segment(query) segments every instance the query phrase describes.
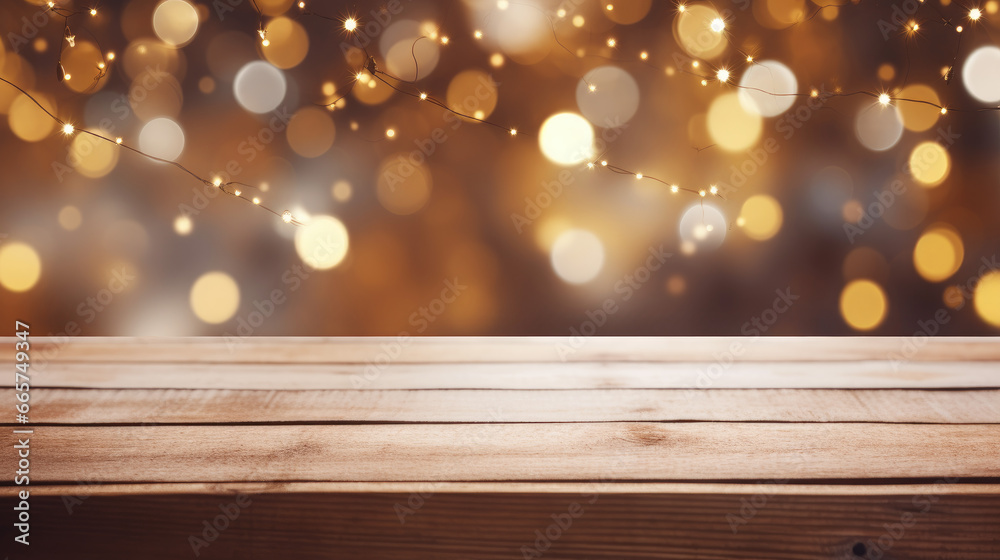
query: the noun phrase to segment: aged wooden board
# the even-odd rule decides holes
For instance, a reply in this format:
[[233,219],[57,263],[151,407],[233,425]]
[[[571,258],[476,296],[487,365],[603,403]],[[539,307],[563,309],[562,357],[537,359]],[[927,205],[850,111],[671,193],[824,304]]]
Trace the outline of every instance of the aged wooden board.
[[[31,438],[32,552],[40,558],[207,558],[498,559],[502,558],[629,559],[1000,559],[1000,343],[990,338],[929,338],[847,338],[496,339],[244,339],[112,339],[34,340],[32,347]],[[10,512],[20,487],[0,480],[0,509]],[[16,471],[15,455],[2,453],[0,471]],[[14,424],[7,423],[4,446],[12,450]],[[0,342],[0,356],[10,362],[13,345]],[[227,525],[208,540],[205,523]],[[13,402],[14,390],[3,387],[0,401]],[[217,520],[242,499],[237,515]]]
[[[134,338],[68,337],[49,339],[37,337],[34,346],[39,359],[47,361],[131,362],[306,363],[361,363],[383,359],[396,363],[456,363],[600,361],[710,362],[730,354],[739,361],[847,361],[891,359],[893,354],[910,361],[1000,361],[1000,344],[985,337],[757,337],[530,337],[318,338],[250,337],[231,339],[220,337],[172,338]],[[13,354],[13,338],[0,338],[0,360],[11,361]]]

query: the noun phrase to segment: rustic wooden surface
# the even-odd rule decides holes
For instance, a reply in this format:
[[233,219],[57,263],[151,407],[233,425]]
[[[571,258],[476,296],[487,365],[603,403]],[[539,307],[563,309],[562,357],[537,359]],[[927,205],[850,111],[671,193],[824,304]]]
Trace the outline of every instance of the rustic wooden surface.
[[[31,505],[33,558],[492,558],[1000,559],[1000,345],[996,339],[930,338],[911,355],[905,338],[626,338],[560,339],[433,338],[409,340],[396,349],[394,339],[247,339],[236,345],[221,339],[105,339],[33,340]],[[208,546],[193,551],[190,540],[236,499],[249,501]],[[546,547],[536,547],[536,538],[574,506],[579,516]],[[10,513],[16,488],[8,478],[0,488],[0,509]],[[16,471],[10,434],[0,469]],[[0,338],[0,358],[12,363],[12,340]],[[13,403],[13,389],[3,388],[3,402]]]

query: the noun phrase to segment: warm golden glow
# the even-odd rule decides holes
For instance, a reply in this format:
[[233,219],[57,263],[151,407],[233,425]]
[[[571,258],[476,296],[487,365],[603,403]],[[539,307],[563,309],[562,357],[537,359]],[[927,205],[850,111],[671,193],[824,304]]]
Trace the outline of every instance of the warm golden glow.
[[940,282],[954,275],[962,264],[964,257],[964,245],[958,233],[950,227],[938,226],[929,229],[923,233],[914,247],[913,256],[914,266],[921,277],[930,282]]
[[982,320],[994,327],[1000,328],[1000,272],[994,270],[986,274],[981,278],[976,286],[973,299],[975,310]]
[[41,275],[41,260],[37,252],[30,245],[19,242],[6,242],[0,246],[0,286],[12,292],[26,292],[35,286]]
[[844,320],[851,328],[861,331],[868,331],[876,328],[884,321],[887,312],[888,304],[885,293],[877,283],[866,279],[860,279],[850,282],[843,290],[840,297],[840,312]]

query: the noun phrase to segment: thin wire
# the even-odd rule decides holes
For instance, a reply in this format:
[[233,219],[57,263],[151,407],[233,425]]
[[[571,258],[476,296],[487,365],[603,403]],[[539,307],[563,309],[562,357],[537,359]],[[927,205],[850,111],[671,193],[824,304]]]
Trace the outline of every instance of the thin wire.
[[[79,132],[120,147],[137,154],[147,159],[171,165],[182,171],[195,179],[208,186],[217,187],[225,193],[261,208],[285,220],[286,214],[280,213],[262,203],[256,203],[250,198],[244,196],[240,190],[229,187],[240,186],[257,190],[255,186],[236,181],[221,182],[217,184],[199,175],[178,162],[158,157],[122,142],[85,129],[78,129],[72,128],[73,132]],[[21,87],[1,76],[0,80],[22,93],[47,115],[62,127],[73,126],[51,112],[32,95]],[[304,225],[293,217],[287,222],[296,225]]]

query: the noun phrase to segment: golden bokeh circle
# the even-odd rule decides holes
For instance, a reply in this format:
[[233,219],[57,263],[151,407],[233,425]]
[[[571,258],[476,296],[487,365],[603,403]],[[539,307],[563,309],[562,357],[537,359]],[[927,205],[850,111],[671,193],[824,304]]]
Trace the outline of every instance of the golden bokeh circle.
[[423,161],[422,152],[416,150],[408,154],[396,154],[385,159],[379,169],[376,188],[376,193],[380,202],[385,209],[397,215],[406,215],[414,213],[421,209],[427,202],[430,196],[432,183],[430,173]]
[[927,141],[919,144],[912,151],[909,158],[909,169],[913,178],[924,187],[930,188],[941,184],[948,176],[950,169],[950,157],[942,145],[933,141]]
[[226,273],[218,271],[213,271],[204,274],[196,280],[192,286],[189,297],[190,306],[195,315],[205,323],[216,324],[225,322],[232,318],[238,309],[240,301],[240,290],[234,279]]
[[67,205],[61,209],[58,215],[58,222],[62,228],[68,231],[73,231],[79,228],[82,223],[82,214],[79,209],[71,205]]
[[940,99],[934,89],[928,86],[920,84],[913,84],[902,89],[896,96],[901,99],[909,99],[914,101],[899,101],[898,107],[903,120],[904,127],[909,130],[917,132],[925,131],[933,127],[937,122],[941,114],[937,107],[916,101],[923,101],[936,105],[940,105]]
[[780,230],[783,219],[782,209],[778,201],[769,195],[759,193],[748,198],[742,206],[740,216],[743,220],[742,228],[748,237],[760,241],[770,239]]
[[885,318],[888,308],[887,298],[881,287],[876,283],[867,279],[858,279],[847,284],[840,295],[840,313],[844,320],[851,328],[861,331],[869,331],[879,326]]
[[693,4],[687,6],[684,12],[679,12],[674,21],[673,29],[676,42],[691,56],[704,59],[712,59],[722,54],[725,50],[727,43],[723,32],[716,32],[711,29],[712,21],[721,17],[718,11],[711,7],[701,4]]
[[286,69],[295,67],[305,59],[309,49],[309,38],[303,26],[297,22],[286,17],[279,17],[270,21],[265,27],[269,43],[267,47],[261,47],[261,51],[267,61],[279,68]]
[[[25,94],[19,94],[10,105],[8,121],[11,131],[20,139],[29,142],[38,142],[47,137],[58,124]],[[44,107],[54,114],[56,110],[54,104],[48,96],[32,91],[31,96],[38,100]]]
[[11,292],[26,292],[35,286],[41,276],[42,266],[41,260],[34,248],[27,244],[19,242],[7,242],[0,246],[0,285]]
[[289,123],[286,136],[290,147],[301,156],[311,158],[319,157],[328,151],[334,142],[335,134],[335,125],[328,111],[317,107],[305,107],[300,109],[294,114]]
[[1000,271],[994,270],[982,276],[977,285],[973,296],[974,308],[981,319],[992,326],[1000,328]]
[[962,264],[964,257],[964,245],[958,233],[953,228],[942,226],[932,226],[921,235],[914,248],[913,255],[914,266],[921,277],[930,282],[940,282],[954,275]]
[[64,49],[61,59],[66,73],[71,75],[71,78],[63,82],[70,89],[79,93],[86,92],[91,93],[101,89],[108,80],[104,79],[96,80],[104,71],[97,66],[105,60],[101,51],[93,42],[77,40],[75,48]]
[[[471,115],[481,120],[490,116],[495,109],[498,101],[498,94],[497,85],[488,74],[479,70],[472,69],[461,72],[453,77],[447,89],[446,98],[447,105],[453,110],[467,115]],[[460,117],[464,120],[471,120]]]
[[[652,0],[607,0],[603,12],[607,18],[616,23],[624,25],[633,24],[642,20],[648,13],[652,5]],[[612,9],[608,10],[606,5],[611,5]]]
[[719,96],[712,102],[707,115],[707,123],[709,134],[717,145],[724,150],[737,152],[749,149],[757,142],[761,135],[763,128],[763,120],[760,115],[747,111],[740,102],[738,93],[727,93]]
[[[111,172],[115,167],[119,159],[121,148],[115,144],[86,134],[76,134],[71,145],[68,159],[76,171],[82,175],[91,178],[100,178]],[[93,130],[98,134],[103,134],[98,130]]]

